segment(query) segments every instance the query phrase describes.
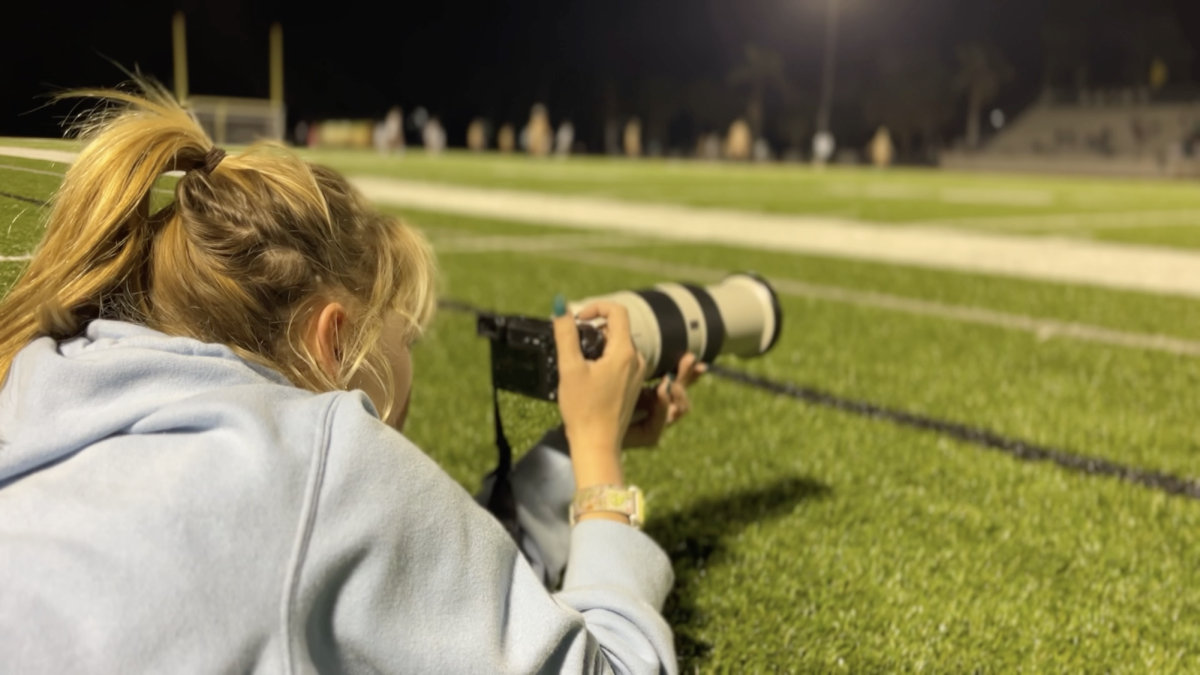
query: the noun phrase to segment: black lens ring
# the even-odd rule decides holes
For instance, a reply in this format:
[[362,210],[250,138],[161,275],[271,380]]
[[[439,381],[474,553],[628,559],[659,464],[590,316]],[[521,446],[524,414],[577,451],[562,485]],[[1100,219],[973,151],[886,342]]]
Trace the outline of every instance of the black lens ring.
[[681,285],[693,295],[701,309],[706,325],[706,340],[705,351],[700,357],[701,363],[712,363],[720,355],[725,339],[725,326],[717,304],[707,290],[695,284],[683,283]]
[[686,322],[681,310],[670,296],[660,291],[651,288],[634,292],[644,299],[650,307],[658,323],[660,336],[660,360],[655,372],[648,374],[649,378],[664,376],[668,371],[672,371],[678,366],[679,360],[688,352],[688,339]]

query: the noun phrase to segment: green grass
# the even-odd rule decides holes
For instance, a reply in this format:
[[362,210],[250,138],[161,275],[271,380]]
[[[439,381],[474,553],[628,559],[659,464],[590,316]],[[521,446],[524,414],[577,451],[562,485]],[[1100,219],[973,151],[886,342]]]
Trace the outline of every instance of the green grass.
[[66,167],[60,164],[0,156],[0,194],[0,207],[0,257],[28,254],[41,237],[44,212],[41,206],[28,200],[46,201],[58,186],[60,179],[54,176],[17,170],[7,167],[16,167],[47,172],[64,172]]
[[[656,536],[673,555],[680,582],[669,611],[686,665],[731,672],[782,670],[867,672],[924,669],[942,672],[1077,671],[1186,672],[1200,665],[1193,650],[1200,594],[1195,591],[1198,505],[1106,479],[1083,477],[1047,465],[1027,464],[956,442],[710,380],[695,391],[697,416],[672,432],[658,451],[629,454],[627,474],[648,489]],[[784,302],[792,324],[772,355],[748,366],[774,375],[1118,459],[1184,470],[1194,466],[1195,442],[1191,421],[1198,367],[1194,361],[1065,342],[1036,343],[1019,335],[868,312],[831,304]],[[468,318],[444,314],[418,353],[418,389],[410,435],[471,486],[491,459],[486,353]],[[443,271],[454,296],[511,311],[545,313],[546,299],[559,290],[576,296],[655,280],[647,276],[540,260],[535,268],[520,254],[444,255]],[[508,400],[504,413],[523,443],[554,419],[550,406]],[[437,410],[477,410],[462,424],[439,423]],[[526,274],[510,273],[523,262]]]
[[6,290],[14,283],[26,264],[22,262],[0,262],[0,289]]
[[1177,226],[1103,229],[1097,230],[1090,233],[1091,238],[1097,240],[1136,244],[1145,244],[1175,248],[1200,248],[1200,225],[1195,226]]
[[[1048,464],[1028,463],[933,434],[771,395],[710,377],[694,389],[694,415],[668,434],[659,449],[627,454],[626,473],[648,492],[650,531],[671,555],[678,580],[667,607],[685,672],[1195,672],[1200,669],[1200,537],[1200,504],[1111,479],[1079,475]],[[730,363],[762,374],[1141,467],[1195,476],[1200,444],[1195,422],[1200,358],[1063,339],[1039,340],[1029,333],[829,301],[785,296],[786,329],[774,352],[761,359]],[[615,254],[721,269],[754,269],[773,277],[1148,333],[1200,340],[1200,300],[831,259],[707,246],[664,244],[610,251]],[[494,464],[487,351],[468,316],[443,311],[415,351],[416,386],[407,434],[470,490]],[[661,281],[659,276],[514,251],[451,253],[440,255],[444,295],[504,311],[546,315],[555,292],[577,297]],[[556,236],[569,230],[419,212],[403,212],[437,241],[485,235]],[[554,406],[506,396],[501,403],[514,445],[524,448],[557,419]],[[672,184],[675,170],[720,173],[721,169],[593,161],[597,171],[628,172]],[[1063,181],[1056,190],[1188,192],[1190,185]],[[53,183],[14,183],[11,173],[0,173],[0,191],[53,189]],[[22,250],[38,233],[32,229],[4,242],[5,250]],[[0,264],[0,289],[9,282],[20,264]],[[730,180],[743,180],[759,167],[729,168]],[[16,229],[35,228],[37,220],[23,216]],[[982,178],[948,176],[948,184]]]

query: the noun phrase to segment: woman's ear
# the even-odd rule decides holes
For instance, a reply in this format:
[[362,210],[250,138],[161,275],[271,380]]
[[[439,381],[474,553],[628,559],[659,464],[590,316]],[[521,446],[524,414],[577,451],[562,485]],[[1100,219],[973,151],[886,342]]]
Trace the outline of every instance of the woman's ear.
[[309,348],[316,358],[319,365],[328,376],[335,379],[341,370],[341,351],[340,334],[347,318],[346,310],[340,303],[332,302],[318,307],[310,322],[307,338]]

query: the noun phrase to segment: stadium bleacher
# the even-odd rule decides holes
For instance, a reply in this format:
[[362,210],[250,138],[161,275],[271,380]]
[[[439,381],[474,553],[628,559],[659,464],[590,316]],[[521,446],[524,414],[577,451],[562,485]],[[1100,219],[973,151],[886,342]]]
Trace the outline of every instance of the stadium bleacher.
[[1071,103],[1049,95],[1033,105],[977,152],[954,151],[943,154],[942,166],[949,168],[1147,176],[1200,176],[1200,97],[1191,102],[1160,102],[1133,90],[1106,92],[1080,92]]

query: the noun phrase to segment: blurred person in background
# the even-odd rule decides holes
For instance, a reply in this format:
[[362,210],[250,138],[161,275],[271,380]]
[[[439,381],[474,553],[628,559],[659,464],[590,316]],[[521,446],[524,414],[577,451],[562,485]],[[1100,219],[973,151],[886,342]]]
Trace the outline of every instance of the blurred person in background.
[[889,131],[886,126],[880,126],[877,130],[870,143],[869,151],[872,163],[877,169],[887,168],[893,162],[894,146]]
[[[625,309],[611,303],[593,303],[574,318],[555,306],[563,429],[549,433],[511,472],[525,555],[498,521],[402,434],[413,386],[410,349],[432,318],[436,299],[434,253],[418,231],[376,210],[337,172],[304,161],[281,146],[262,144],[226,156],[165,90],[144,84],[145,93],[84,92],[108,106],[85,123],[86,144],[54,197],[45,234],[33,258],[0,306],[0,598],[0,672],[166,672],[675,673],[672,633],[659,612],[673,580],[669,558],[625,516],[575,501],[577,521],[566,522],[572,496],[625,485],[619,455],[624,444],[654,444],[665,427],[688,411],[686,388],[700,372],[688,357],[658,388],[642,390],[645,364],[633,346]],[[607,349],[595,362],[582,358],[576,320],[607,319]],[[171,203],[154,213],[149,206],[157,181],[167,171],[182,171]],[[631,425],[637,406],[646,419]]]
[[564,121],[559,127],[556,134],[555,147],[556,154],[561,158],[567,158],[571,151],[575,135],[574,128],[570,121]]
[[387,135],[387,130],[384,122],[380,121],[375,123],[373,128],[372,139],[373,144],[378,154],[385,155],[389,153],[389,145]]
[[481,152],[486,150],[488,145],[487,138],[486,122],[481,118],[474,118],[468,126],[467,135],[467,148],[473,152]]
[[623,147],[626,158],[637,158],[642,155],[641,128],[640,120],[636,117],[632,117],[625,125],[623,136]]
[[731,125],[726,138],[725,151],[725,158],[737,161],[743,161],[750,158],[751,148],[751,131],[749,125],[744,119],[738,118]]
[[309,122],[302,120],[295,125],[294,129],[293,140],[294,144],[301,147],[307,145],[309,129]]
[[697,154],[701,159],[713,161],[718,161],[721,157],[721,141],[719,135],[715,133],[705,133],[700,136],[697,145]]
[[760,137],[753,142],[752,157],[755,162],[769,162],[772,158],[772,152],[769,144],[765,138]]
[[403,154],[405,150],[405,143],[403,125],[404,118],[402,109],[398,106],[393,106],[386,115],[384,121],[384,141],[388,152]]
[[512,153],[515,149],[516,142],[514,129],[511,124],[504,124],[498,132],[497,141],[498,150],[502,153]]
[[426,122],[422,129],[422,139],[427,153],[434,156],[440,155],[445,148],[446,140],[445,132],[437,117],[433,117]]
[[525,131],[526,137],[524,147],[530,154],[536,157],[545,157],[551,152],[553,140],[553,132],[546,107],[541,104],[536,104],[532,107],[530,118]]

